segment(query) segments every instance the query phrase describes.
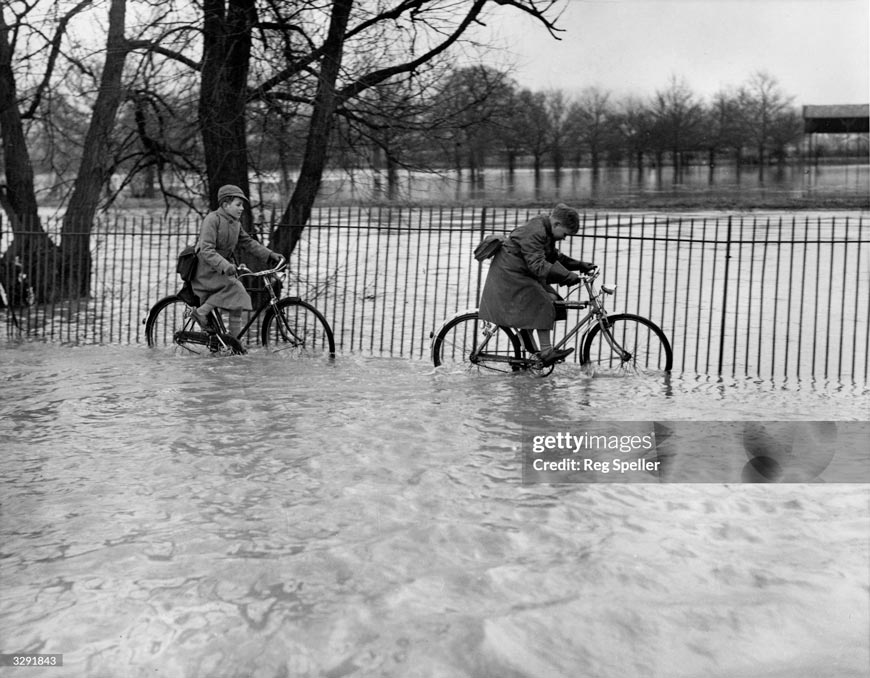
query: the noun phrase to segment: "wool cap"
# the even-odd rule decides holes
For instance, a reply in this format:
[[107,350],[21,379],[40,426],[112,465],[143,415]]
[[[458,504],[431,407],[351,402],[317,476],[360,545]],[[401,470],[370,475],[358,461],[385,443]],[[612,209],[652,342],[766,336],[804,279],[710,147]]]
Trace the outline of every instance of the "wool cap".
[[234,185],[224,185],[219,188],[218,193],[218,203],[220,204],[226,199],[237,197],[241,198],[247,202],[248,201],[247,197],[241,189]]

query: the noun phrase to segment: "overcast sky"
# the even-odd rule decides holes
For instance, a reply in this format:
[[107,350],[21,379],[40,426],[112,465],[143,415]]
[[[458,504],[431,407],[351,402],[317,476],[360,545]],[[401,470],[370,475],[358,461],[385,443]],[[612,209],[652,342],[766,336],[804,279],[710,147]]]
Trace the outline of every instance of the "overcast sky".
[[757,71],[764,71],[776,78],[785,94],[795,96],[794,104],[870,103],[870,0],[562,0],[563,15],[557,24],[564,29],[561,42],[554,41],[544,29],[525,15],[500,9],[488,26],[495,39],[508,46],[517,69],[513,75],[521,86],[537,90],[557,88],[572,92],[594,85],[619,95],[634,94],[644,97],[667,87],[672,75],[685,80],[693,91],[705,98],[722,89],[742,85]]

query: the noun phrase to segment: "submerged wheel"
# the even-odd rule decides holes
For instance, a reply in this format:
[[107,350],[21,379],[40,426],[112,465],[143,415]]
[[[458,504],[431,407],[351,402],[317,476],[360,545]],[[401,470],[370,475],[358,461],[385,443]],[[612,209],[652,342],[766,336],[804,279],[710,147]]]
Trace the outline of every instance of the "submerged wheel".
[[[517,362],[521,357],[521,343],[516,334],[508,329],[480,320],[475,311],[457,316],[445,324],[434,338],[431,351],[434,365],[470,368],[477,366],[497,371],[510,372],[521,369]],[[483,349],[474,359],[471,355],[485,342]],[[486,332],[493,332],[486,342]]]
[[295,298],[285,298],[269,309],[263,322],[261,333],[261,340],[264,346],[274,351],[279,351],[295,357],[315,357],[322,356],[335,357],[335,344],[332,329],[323,315],[315,308],[306,302]]
[[227,354],[243,354],[247,352],[236,338],[226,333],[204,332],[190,315],[191,307],[177,295],[173,295],[157,302],[152,308],[146,321],[146,339],[149,347],[200,354],[222,353]]
[[[150,311],[146,323],[145,333],[148,346],[153,348],[176,349],[180,348],[175,339],[176,332],[194,332],[198,330],[198,326],[188,312],[192,309],[178,295],[172,295],[157,302]],[[210,352],[205,344],[198,347],[192,346],[189,351],[206,353]]]
[[595,370],[596,373],[621,373],[646,374],[666,372],[672,369],[672,349],[664,332],[652,322],[642,317],[631,314],[618,314],[608,316],[607,322],[609,329],[608,333],[617,345],[612,347],[600,324],[595,324],[586,336],[583,346],[582,363]]

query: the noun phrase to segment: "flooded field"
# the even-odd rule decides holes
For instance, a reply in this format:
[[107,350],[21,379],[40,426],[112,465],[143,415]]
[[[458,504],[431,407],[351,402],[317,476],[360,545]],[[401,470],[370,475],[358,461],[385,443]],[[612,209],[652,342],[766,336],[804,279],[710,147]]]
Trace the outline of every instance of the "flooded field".
[[[758,420],[858,422],[867,419],[870,390],[850,383],[715,378],[684,373],[670,380],[594,379],[575,365],[562,365],[547,379],[437,371],[425,360],[340,354],[334,362],[290,361],[258,349],[241,358],[201,359],[157,353],[136,345],[71,347],[39,343],[7,343],[2,346],[0,561],[0,652],[63,653],[63,668],[26,669],[27,676],[123,677],[440,676],[454,678],[492,676],[865,676],[870,661],[868,597],[870,494],[867,484],[826,482],[787,484],[701,483],[523,484],[519,459],[525,430],[591,420],[731,421]],[[700,445],[677,458],[713,457]]]

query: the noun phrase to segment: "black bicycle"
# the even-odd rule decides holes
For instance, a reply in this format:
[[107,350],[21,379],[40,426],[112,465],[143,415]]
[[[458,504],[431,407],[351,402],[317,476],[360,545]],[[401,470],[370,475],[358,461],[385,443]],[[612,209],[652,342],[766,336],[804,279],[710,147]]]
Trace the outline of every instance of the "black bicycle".
[[282,277],[286,277],[287,262],[283,258],[275,268],[257,272],[241,267],[240,277],[263,278],[264,287],[268,294],[251,314],[249,319],[237,337],[228,332],[219,311],[215,309],[208,316],[209,323],[205,328],[199,327],[191,313],[200,303],[189,289],[162,299],[151,308],[145,322],[146,339],[149,347],[182,350],[198,354],[245,354],[246,350],[242,341],[263,313],[259,339],[264,347],[302,357],[335,356],[335,347],[333,331],[323,314],[313,306],[298,297],[279,297],[276,287],[280,290],[283,285]]

